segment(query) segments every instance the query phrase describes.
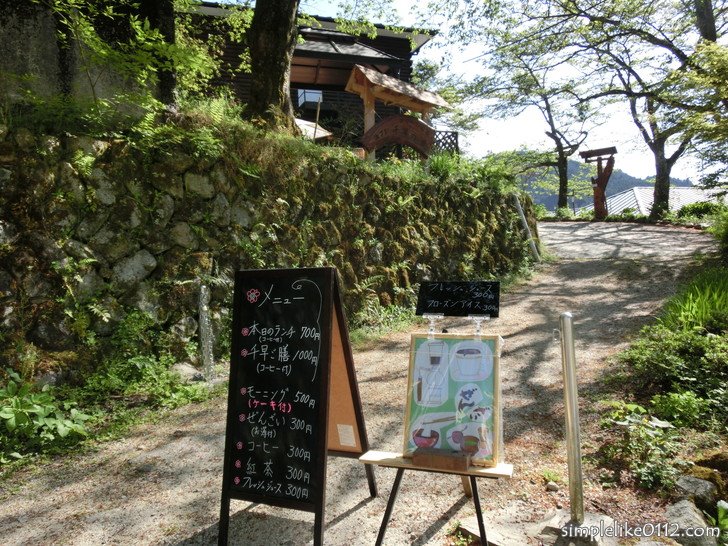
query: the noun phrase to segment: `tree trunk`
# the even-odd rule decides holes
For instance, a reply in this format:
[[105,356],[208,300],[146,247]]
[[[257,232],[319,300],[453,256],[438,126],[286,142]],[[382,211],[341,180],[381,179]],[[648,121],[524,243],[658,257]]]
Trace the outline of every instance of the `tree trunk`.
[[[139,13],[143,19],[147,19],[152,27],[158,29],[166,42],[170,44],[174,44],[176,39],[175,34],[175,29],[174,0],[145,0],[140,3],[139,9]],[[174,69],[163,69],[159,71],[158,92],[158,97],[160,101],[166,105],[171,105],[175,103],[176,75]]]
[[715,17],[711,0],[694,0],[695,13],[696,19],[696,25],[702,38],[707,41],[716,42],[717,40],[717,35]]
[[563,150],[560,147],[557,151],[557,171],[559,179],[559,186],[558,193],[557,208],[568,208],[568,159]]
[[297,35],[296,18],[300,0],[257,0],[253,18],[248,33],[248,44],[251,60],[251,97],[247,107],[247,115],[252,118],[261,120],[270,127],[283,127],[296,132],[293,108],[290,95],[290,68]]
[[656,172],[653,206],[650,212],[650,220],[658,220],[664,217],[669,210],[670,174],[672,166],[666,157],[665,152],[665,139],[658,139],[653,143],[652,150],[654,155]]
[[[175,25],[174,4],[173,0],[160,0],[158,7],[158,28],[167,43],[174,44],[176,39],[175,34]],[[171,105],[175,103],[176,75],[174,69],[162,69],[159,74],[159,85],[160,101],[167,105]]]

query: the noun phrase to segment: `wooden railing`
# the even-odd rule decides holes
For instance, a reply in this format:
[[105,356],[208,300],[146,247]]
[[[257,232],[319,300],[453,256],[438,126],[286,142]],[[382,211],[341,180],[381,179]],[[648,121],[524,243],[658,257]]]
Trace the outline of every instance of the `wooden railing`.
[[446,152],[459,153],[459,140],[457,131],[435,131],[435,140],[433,148],[433,152]]

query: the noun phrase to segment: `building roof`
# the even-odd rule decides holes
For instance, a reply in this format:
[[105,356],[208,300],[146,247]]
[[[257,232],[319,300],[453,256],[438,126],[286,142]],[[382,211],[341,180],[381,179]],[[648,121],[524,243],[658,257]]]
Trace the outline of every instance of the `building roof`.
[[[607,209],[609,214],[619,214],[627,209],[633,210],[636,214],[649,215],[654,199],[654,187],[650,186],[634,187],[611,196],[607,197]],[[718,201],[718,191],[691,187],[670,187],[669,205],[670,211],[677,211],[685,205],[697,202]],[[589,211],[594,209],[593,205],[589,205],[579,209],[579,211]]]
[[304,28],[299,31],[306,41],[296,44],[295,55],[299,57],[311,57],[319,59],[342,60],[358,63],[387,65],[388,66],[404,64],[405,60],[377,49],[373,47],[357,41],[349,35],[342,33],[309,28]]
[[437,107],[448,108],[449,104],[438,94],[423,90],[409,83],[360,65],[354,65],[346,87],[347,91],[363,96],[367,86],[373,96],[386,104],[393,104],[405,107],[416,112],[428,112]]
[[[432,30],[417,29],[412,27],[395,28],[379,24],[373,24],[376,29],[377,35],[382,36],[408,40],[413,44],[412,51],[412,55],[416,52],[438,33]],[[194,7],[195,11],[204,15],[221,16],[229,15],[231,6],[238,7],[240,6],[222,2],[216,2],[204,1]],[[335,18],[312,15],[311,17],[318,22],[323,30],[329,30],[338,31],[338,24]]]

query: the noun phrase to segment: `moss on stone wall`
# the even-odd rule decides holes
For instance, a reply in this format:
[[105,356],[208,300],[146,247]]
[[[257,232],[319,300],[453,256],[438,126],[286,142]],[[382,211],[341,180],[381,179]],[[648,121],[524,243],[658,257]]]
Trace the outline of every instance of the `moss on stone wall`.
[[[335,265],[342,276],[345,304],[350,317],[375,304],[413,305],[417,283],[426,279],[496,278],[522,267],[527,258],[527,246],[509,193],[514,191],[507,181],[492,174],[471,178],[434,178],[418,165],[381,166],[363,162],[346,150],[318,147],[297,139],[265,134],[243,125],[225,136],[220,158],[198,157],[188,147],[166,144],[142,150],[128,142],[36,135],[22,128],[3,135],[0,159],[0,317],[5,360],[18,367],[19,347],[37,348],[48,353],[98,345],[131,308],[141,309],[171,328],[196,317],[200,282],[212,285],[214,316],[224,325],[231,294],[230,278],[237,269]],[[533,222],[532,206],[526,197],[526,211]]]

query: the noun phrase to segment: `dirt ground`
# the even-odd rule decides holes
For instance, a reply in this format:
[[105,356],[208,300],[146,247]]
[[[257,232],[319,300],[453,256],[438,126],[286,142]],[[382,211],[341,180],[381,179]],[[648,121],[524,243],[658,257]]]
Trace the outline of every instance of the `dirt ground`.
[[[587,457],[601,441],[594,408],[606,394],[598,381],[610,372],[610,356],[622,349],[644,324],[649,323],[698,254],[714,250],[711,237],[696,230],[626,224],[551,223],[539,225],[541,239],[558,259],[539,267],[531,279],[501,295],[501,317],[488,323],[485,331],[501,335],[506,341],[501,360],[506,461],[515,465],[512,480],[478,480],[487,528],[503,535],[505,544],[539,544],[529,533],[530,524],[556,508],[569,508],[566,460],[560,345],[553,337],[561,312],[570,311],[574,316],[583,447]],[[165,414],[155,423],[139,426],[127,438],[101,445],[96,452],[63,458],[18,473],[0,485],[0,542],[5,545],[203,545],[216,543],[221,484],[226,399],[220,398]],[[401,451],[410,331],[390,334],[355,351],[354,356],[370,447],[377,450]],[[406,472],[386,535],[386,545],[443,545],[455,522],[474,516],[473,503],[463,496],[459,477],[425,472]],[[362,464],[350,459],[329,458],[326,491],[325,543],[335,545],[373,545],[394,477],[394,469],[376,469],[380,496],[370,499]],[[244,545],[309,544],[313,534],[313,514],[232,500],[229,544]],[[585,509],[633,523],[655,522],[662,517],[665,501],[624,488],[604,489],[597,478],[597,469],[585,464]],[[545,491],[543,473],[563,477],[559,492]],[[453,332],[473,332],[470,322],[460,319],[441,324]],[[426,330],[421,324],[411,331]]]

